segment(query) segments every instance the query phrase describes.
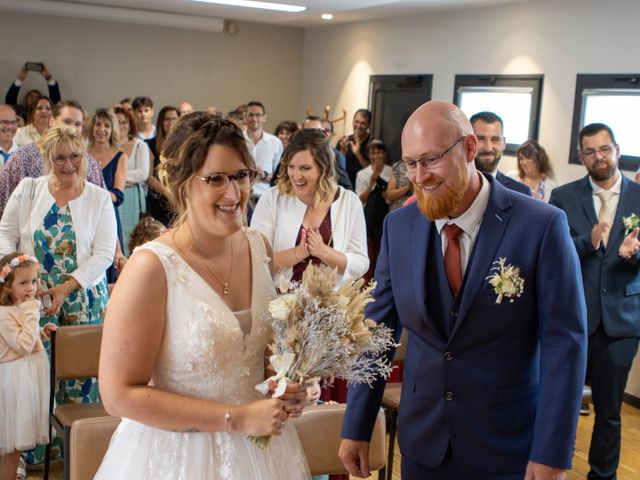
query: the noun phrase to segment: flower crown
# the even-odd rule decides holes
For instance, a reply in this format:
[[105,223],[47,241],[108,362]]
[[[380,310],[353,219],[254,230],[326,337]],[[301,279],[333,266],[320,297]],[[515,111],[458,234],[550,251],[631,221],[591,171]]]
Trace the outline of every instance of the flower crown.
[[38,260],[35,257],[28,255],[23,254],[18,256],[14,258],[0,270],[0,283],[4,283],[13,270],[25,262],[31,262],[38,266],[39,264]]

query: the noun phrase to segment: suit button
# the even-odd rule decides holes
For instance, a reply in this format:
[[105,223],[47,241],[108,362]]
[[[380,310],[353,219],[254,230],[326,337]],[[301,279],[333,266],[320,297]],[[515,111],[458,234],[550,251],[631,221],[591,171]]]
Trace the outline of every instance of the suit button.
[[444,353],[444,359],[448,361],[452,360],[454,357],[452,353],[453,352],[448,351]]
[[445,399],[445,400],[449,401],[453,400],[454,396],[452,392],[446,392],[444,397]]
[[452,318],[456,318],[458,316],[458,312],[454,311],[451,311],[450,313],[450,317]]
[[602,292],[605,293],[607,292],[607,289],[606,288],[602,288]]

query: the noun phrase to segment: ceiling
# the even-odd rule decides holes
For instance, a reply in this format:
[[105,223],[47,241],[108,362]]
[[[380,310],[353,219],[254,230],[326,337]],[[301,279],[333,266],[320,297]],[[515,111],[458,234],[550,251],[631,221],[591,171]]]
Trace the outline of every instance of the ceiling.
[[[40,4],[44,5],[42,14],[46,14],[47,4],[82,4],[86,6],[114,7],[120,9],[128,9],[188,15],[199,17],[216,17],[225,19],[274,24],[305,28],[315,26],[375,19],[423,14],[450,9],[467,9],[500,4],[526,2],[534,0],[269,0],[275,2],[306,6],[307,10],[300,13],[289,13],[200,3],[189,0],[27,0],[30,4],[30,13],[38,13],[36,6]],[[320,15],[324,13],[331,13],[335,16],[332,21],[321,20]],[[0,4],[0,10],[3,3],[15,3],[10,0],[2,0]],[[99,8],[96,16],[100,16]]]

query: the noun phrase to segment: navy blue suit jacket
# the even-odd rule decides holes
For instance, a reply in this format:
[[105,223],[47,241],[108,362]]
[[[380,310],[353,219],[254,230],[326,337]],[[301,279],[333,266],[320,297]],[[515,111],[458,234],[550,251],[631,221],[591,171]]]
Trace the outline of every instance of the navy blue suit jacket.
[[630,337],[640,337],[640,253],[627,260],[618,256],[618,250],[624,238],[625,230],[622,218],[635,213],[640,216],[640,186],[623,176],[619,201],[606,249],[593,247],[591,240],[591,230],[598,221],[594,206],[592,188],[587,177],[554,189],[549,202],[565,211],[568,218],[572,238],[581,263],[588,317],[588,331],[590,335],[596,331],[601,321],[605,332],[608,336],[617,338]]
[[508,189],[530,196],[532,196],[531,189],[526,185],[504,174],[499,171],[497,171],[495,178],[504,186]]
[[[455,461],[463,471],[480,476],[524,472],[528,460],[562,468],[570,468],[586,363],[586,314],[578,259],[570,237],[565,214],[560,210],[528,197],[510,191],[487,175],[492,185],[490,197],[474,247],[473,257],[467,268],[456,321],[449,338],[444,338],[434,319],[429,316],[425,297],[426,269],[436,268],[426,262],[430,232],[436,226],[421,214],[415,203],[387,215],[376,271],[375,302],[367,306],[366,316],[394,328],[398,339],[402,328],[409,329],[399,420],[399,442],[402,453],[415,462],[431,467],[440,465],[450,442]],[[342,432],[343,438],[369,440],[386,382],[380,380],[370,389],[366,384],[350,388],[346,415]],[[525,282],[523,296],[497,304],[497,296],[487,281],[493,264],[501,257],[518,268]]]

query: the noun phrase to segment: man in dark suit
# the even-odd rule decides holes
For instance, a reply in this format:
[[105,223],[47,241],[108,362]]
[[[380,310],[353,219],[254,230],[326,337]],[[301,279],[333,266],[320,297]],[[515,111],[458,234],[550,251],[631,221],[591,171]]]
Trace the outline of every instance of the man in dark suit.
[[[586,358],[586,314],[578,261],[563,211],[506,189],[490,175],[478,173],[474,163],[477,141],[468,118],[453,104],[433,101],[420,106],[407,121],[402,134],[402,152],[418,201],[387,215],[376,272],[375,302],[368,305],[365,315],[394,329],[398,338],[403,327],[409,329],[398,429],[404,479],[561,479],[571,464]],[[342,432],[341,457],[352,476],[368,476],[368,444],[385,385],[382,379],[372,387],[361,385],[351,388]]]
[[584,127],[579,134],[580,158],[589,173],[586,177],[558,188],[552,192],[550,203],[564,210],[568,217],[571,233],[581,264],[587,308],[589,341],[588,346],[587,381],[591,385],[595,417],[589,456],[590,470],[588,479],[614,479],[619,461],[621,425],[620,409],[629,371],[638,348],[640,333],[640,244],[637,237],[640,230],[637,226],[626,227],[623,220],[634,214],[640,214],[640,186],[622,175],[618,167],[620,149],[610,128],[603,124],[591,124]]
[[492,112],[485,111],[474,114],[470,119],[475,135],[478,140],[478,149],[476,153],[475,163],[476,167],[479,171],[491,174],[502,184],[507,188],[523,194],[531,196],[531,191],[528,186],[516,180],[509,177],[498,170],[498,165],[502,157],[506,144],[506,140],[503,134],[503,121],[499,116]]

